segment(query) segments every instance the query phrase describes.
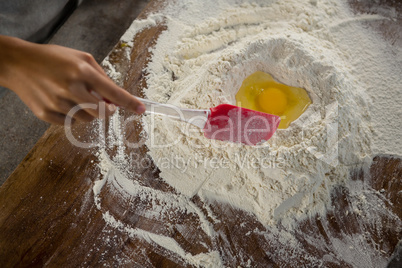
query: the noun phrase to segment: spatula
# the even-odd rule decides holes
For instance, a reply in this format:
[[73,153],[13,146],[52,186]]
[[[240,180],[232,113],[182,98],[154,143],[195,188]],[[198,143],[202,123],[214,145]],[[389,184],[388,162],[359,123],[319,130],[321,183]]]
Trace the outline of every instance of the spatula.
[[176,106],[168,104],[163,104],[136,97],[145,105],[146,109],[145,113],[149,113],[158,114],[170,117],[170,118],[187,122],[202,129],[206,138],[241,143],[248,145],[256,145],[271,138],[277,129],[280,122],[280,117],[278,116],[243,108],[228,104],[221,104],[215,107],[205,110],[180,108]]

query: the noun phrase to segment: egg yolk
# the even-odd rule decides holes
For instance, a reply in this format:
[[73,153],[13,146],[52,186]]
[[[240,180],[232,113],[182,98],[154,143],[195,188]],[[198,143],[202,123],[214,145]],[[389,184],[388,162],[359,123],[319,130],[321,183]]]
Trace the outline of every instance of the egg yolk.
[[276,82],[271,75],[263,72],[257,71],[245,79],[236,95],[236,104],[241,107],[276,115],[281,117],[281,121],[278,127],[280,129],[284,129],[288,127],[290,123],[299,118],[311,103],[311,100],[306,91],[302,88],[292,87]]
[[287,104],[287,98],[285,94],[280,90],[276,88],[268,88],[264,90],[257,96],[257,101],[259,106],[261,110],[269,114],[282,115],[286,108]]

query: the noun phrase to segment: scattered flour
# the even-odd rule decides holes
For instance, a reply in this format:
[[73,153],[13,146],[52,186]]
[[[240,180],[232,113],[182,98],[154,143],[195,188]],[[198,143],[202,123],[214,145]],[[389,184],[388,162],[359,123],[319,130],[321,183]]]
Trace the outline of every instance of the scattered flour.
[[[401,118],[401,79],[402,59],[400,50],[390,46],[374,33],[363,27],[362,22],[388,19],[377,15],[353,15],[346,4],[338,0],[304,1],[255,1],[251,2],[230,0],[220,1],[178,1],[164,9],[163,14],[152,14],[145,20],[135,21],[121,40],[128,44],[127,56],[134,45],[132,41],[137,33],[160,22],[167,24],[167,30],[159,36],[147,68],[147,86],[144,90],[146,97],[152,100],[188,108],[206,109],[222,103],[235,103],[234,97],[242,82],[247,76],[259,70],[269,73],[281,83],[306,89],[313,102],[304,114],[286,130],[278,130],[272,139],[257,148],[205,139],[200,130],[189,129],[186,124],[163,117],[144,117],[143,124],[149,138],[146,142],[150,156],[161,172],[160,177],[176,189],[177,194],[168,194],[141,185],[132,179],[135,173],[125,173],[125,168],[131,165],[130,156],[125,154],[118,112],[113,116],[109,129],[109,139],[100,150],[99,159],[103,177],[93,188],[98,209],[102,209],[99,194],[105,184],[110,183],[124,195],[162,201],[153,203],[154,213],[160,218],[168,206],[196,214],[203,229],[210,237],[216,234],[204,215],[190,200],[196,194],[204,202],[223,202],[251,213],[265,226],[274,226],[278,223],[291,229],[298,221],[315,214],[323,214],[328,210],[332,186],[347,183],[351,168],[369,162],[374,154],[383,153],[402,155],[402,130],[397,118]],[[126,226],[105,211],[104,218],[111,225],[171,250],[192,264],[215,267],[223,266],[217,252],[193,256],[185,253],[173,239]],[[104,65],[113,79],[121,79],[120,75],[106,58]],[[107,152],[107,146],[118,146],[118,152],[113,159]],[[344,247],[339,241],[339,251]]]
[[137,228],[132,228],[124,224],[117,220],[111,215],[107,211],[103,215],[104,220],[113,226],[125,232],[134,237],[139,237],[150,243],[158,245],[167,249],[180,256],[190,264],[198,266],[202,265],[202,267],[210,268],[219,267],[223,267],[218,251],[214,251],[207,253],[201,253],[194,256],[189,253],[186,253],[176,241],[172,238],[145,231]]

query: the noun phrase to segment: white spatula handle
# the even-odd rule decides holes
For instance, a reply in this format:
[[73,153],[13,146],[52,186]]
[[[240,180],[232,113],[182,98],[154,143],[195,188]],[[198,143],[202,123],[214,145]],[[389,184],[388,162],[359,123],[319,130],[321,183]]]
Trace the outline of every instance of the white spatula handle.
[[139,100],[145,105],[146,109],[145,113],[149,113],[163,115],[173,119],[187,122],[196,126],[203,129],[206,122],[210,113],[210,110],[203,110],[182,108],[169,104],[163,104],[145,99],[135,97]]

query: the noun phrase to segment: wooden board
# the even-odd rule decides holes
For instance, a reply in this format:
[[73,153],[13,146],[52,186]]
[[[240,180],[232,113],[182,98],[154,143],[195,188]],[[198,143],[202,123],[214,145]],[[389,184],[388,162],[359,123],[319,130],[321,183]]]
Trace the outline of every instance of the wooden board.
[[[309,256],[313,256],[327,267],[350,267],[354,263],[353,254],[348,262],[339,257],[342,247],[358,246],[357,240],[363,239],[368,248],[358,248],[360,252],[374,252],[373,258],[381,257],[389,258],[401,237],[402,198],[400,194],[402,182],[402,158],[391,156],[376,156],[368,169],[351,168],[352,182],[359,182],[367,191],[366,199],[375,192],[394,213],[392,217],[380,208],[356,208],[356,197],[347,186],[340,186],[332,190],[332,200],[333,210],[324,217],[315,217],[301,222],[296,230],[288,233],[301,245],[302,251],[294,252],[287,241],[278,241],[273,230],[262,225],[251,215],[227,205],[218,203],[205,204],[196,196],[190,200],[204,214],[212,213],[216,219],[206,218],[218,236],[209,237],[200,226],[199,220],[193,213],[171,210],[169,218],[147,217],[147,211],[153,211],[151,202],[147,203],[142,199],[128,197],[119,192],[113,184],[106,184],[100,195],[101,209],[97,208],[94,202],[93,184],[101,177],[97,164],[96,149],[81,149],[70,144],[65,136],[63,127],[52,126],[41,139],[0,189],[0,267],[34,267],[38,266],[63,267],[99,266],[116,267],[191,267],[180,254],[175,254],[150,239],[130,234],[125,230],[109,226],[102,217],[106,210],[117,219],[131,228],[170,237],[187,253],[194,256],[216,250],[221,254],[223,263],[229,267],[246,266],[250,259],[253,267],[317,266]],[[145,85],[143,68],[146,64],[149,56],[148,48],[152,46],[165,28],[163,24],[145,30],[136,36],[136,46],[131,56],[133,65],[126,65],[118,44],[111,56],[111,60],[121,65],[126,75],[125,88],[132,93],[141,96],[141,90]],[[142,176],[135,179],[147,187],[173,194],[173,189],[159,178],[159,171],[152,165],[137,172]],[[84,140],[93,140],[97,138],[93,130],[94,126],[81,124],[73,128],[74,135]],[[160,9],[164,1],[153,1],[139,17],[144,18],[151,12]],[[130,140],[138,140],[141,129],[133,126],[126,134]],[[145,160],[147,148],[144,146],[134,152]],[[350,244],[336,245],[333,238],[350,239]],[[367,211],[377,216],[374,223],[365,218]],[[345,248],[343,254],[354,252],[353,248]],[[123,112],[123,117],[131,116]]]

